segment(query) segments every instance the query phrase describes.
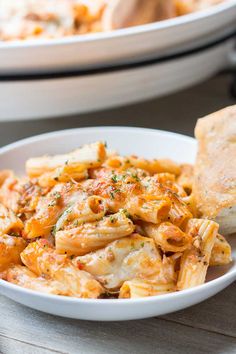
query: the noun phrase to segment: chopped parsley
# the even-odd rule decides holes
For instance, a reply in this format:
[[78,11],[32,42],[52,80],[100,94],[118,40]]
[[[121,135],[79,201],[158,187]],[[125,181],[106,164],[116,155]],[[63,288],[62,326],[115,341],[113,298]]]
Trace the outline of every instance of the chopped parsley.
[[57,201],[56,200],[52,200],[48,205],[48,207],[52,207],[56,205],[57,203]]
[[51,233],[54,237],[55,236],[57,229],[56,225],[54,225],[51,231]]
[[138,182],[140,182],[140,178],[136,175],[138,174],[133,174],[130,176]]
[[131,244],[131,250],[134,250],[135,248],[135,246],[133,242]]
[[56,205],[58,200],[59,199],[61,198],[61,194],[58,192],[54,192],[53,195],[54,199],[53,200],[49,202],[48,207],[51,207]]
[[53,196],[57,199],[61,198],[61,194],[59,192],[55,192],[54,191]]
[[116,222],[117,221],[116,216],[115,218],[112,214],[109,219],[112,224]]
[[15,232],[12,232],[8,234],[11,236],[17,237],[21,236],[19,234]]
[[129,212],[128,213],[127,209],[123,209],[122,211],[125,215],[127,218],[131,218],[131,216]]
[[113,175],[111,178],[111,180],[115,183],[117,183],[119,179],[119,178],[117,175]]
[[77,227],[79,225],[79,221],[77,220],[76,220],[73,222],[73,226]]
[[116,189],[110,192],[111,199],[115,199],[115,194],[120,192],[120,189]]

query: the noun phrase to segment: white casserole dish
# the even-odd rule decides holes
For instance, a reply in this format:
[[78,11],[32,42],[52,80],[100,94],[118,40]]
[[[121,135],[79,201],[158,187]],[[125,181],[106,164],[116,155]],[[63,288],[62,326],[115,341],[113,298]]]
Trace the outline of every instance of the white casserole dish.
[[235,64],[234,48],[235,44],[234,32],[223,31],[220,38],[216,38],[210,43],[188,50],[160,58],[154,58],[135,63],[118,64],[111,67],[106,67],[98,69],[84,70],[66,73],[39,75],[30,75],[0,76],[0,121],[36,119],[84,113],[137,102],[169,94],[205,80],[221,70]]
[[205,40],[212,35],[232,26],[236,26],[236,0],[227,0],[218,5],[210,7],[203,11],[198,12],[172,19],[140,26],[109,32],[76,36],[50,40],[32,40],[12,42],[4,42],[0,43],[0,74],[30,72],[40,72],[65,71],[73,69],[79,69],[114,63],[131,61],[135,58],[149,57],[153,55],[157,56],[178,50],[183,46],[188,46],[200,40]]

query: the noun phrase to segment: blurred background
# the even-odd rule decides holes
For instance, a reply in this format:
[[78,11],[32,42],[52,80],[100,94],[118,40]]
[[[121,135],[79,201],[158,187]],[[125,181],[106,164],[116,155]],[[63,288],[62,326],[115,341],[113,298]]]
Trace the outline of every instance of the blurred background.
[[229,105],[235,104],[236,100],[231,94],[232,86],[234,77],[233,73],[228,73],[224,72],[203,83],[190,88],[168,96],[124,107],[86,114],[82,114],[69,117],[53,118],[55,119],[32,120],[21,122],[1,122],[0,129],[1,135],[0,144],[4,145],[23,138],[29,136],[51,131],[71,128],[102,125],[113,125],[136,126],[160,129],[182,133],[188,135],[193,136],[194,126],[198,118]]

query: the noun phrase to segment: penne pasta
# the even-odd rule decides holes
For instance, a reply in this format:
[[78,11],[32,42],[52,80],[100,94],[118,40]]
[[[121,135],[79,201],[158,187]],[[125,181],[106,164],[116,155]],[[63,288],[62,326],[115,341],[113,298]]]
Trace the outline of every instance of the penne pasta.
[[157,224],[164,220],[168,219],[168,214],[170,210],[171,206],[170,200],[163,196],[159,196],[144,195],[131,198],[125,204],[125,208],[131,216],[135,219],[139,219],[144,221],[151,222]]
[[76,150],[70,153],[62,155],[48,156],[33,158],[27,160],[26,165],[26,171],[29,177],[32,178],[38,177],[47,172],[55,171],[56,169],[61,168],[66,165],[83,169],[98,167],[102,164],[106,157],[106,152],[104,144],[100,142],[88,145],[84,145],[83,147]]
[[181,170],[181,174],[178,176],[177,181],[178,184],[183,187],[183,188],[186,192],[188,196],[189,195],[192,193],[193,184],[193,180],[194,174],[193,166],[189,164],[184,164],[180,166]]
[[118,169],[114,170],[114,169],[110,167],[106,167],[102,166],[104,167],[89,170],[89,174],[90,178],[95,179],[105,179],[110,180],[116,183],[118,182],[135,183],[139,182],[146,177],[151,175],[146,171],[141,169],[135,168],[129,168],[126,170]]
[[134,231],[134,226],[131,220],[122,212],[105,217],[100,221],[92,223],[87,223],[78,227],[61,231],[56,232],[55,239],[56,245],[56,249],[58,253],[65,253],[71,255],[83,255],[89,252],[94,251],[105,246],[114,240],[121,238],[130,234]]
[[194,195],[192,192],[191,194],[187,196],[182,198],[183,201],[195,219],[197,216],[198,218],[199,212],[197,208],[196,203],[194,196]]
[[13,171],[9,170],[4,170],[0,171],[0,203],[2,203],[5,207],[9,208],[15,212],[19,211],[18,210],[18,203],[20,196],[20,194],[16,187],[18,183],[18,180],[14,174]]
[[88,178],[88,171],[82,166],[65,165],[63,166],[58,168],[51,172],[46,172],[39,176],[38,180],[38,184],[43,187],[52,187],[56,185],[57,183],[76,182]]
[[26,267],[21,265],[16,265],[11,267],[7,270],[5,278],[9,282],[22,287],[37,291],[44,293],[58,295],[66,295],[66,293],[64,293],[63,284],[53,280],[46,279],[42,277],[39,277],[31,271]]
[[203,284],[205,281],[206,275],[210,260],[211,254],[216,238],[219,226],[218,224],[212,221],[205,219],[191,219],[188,223],[186,230],[193,238],[193,242],[192,247],[184,252],[181,260],[180,269],[177,286],[179,291],[181,290]]
[[39,237],[49,237],[55,226],[58,219],[65,211],[67,209],[76,202],[85,200],[87,196],[83,191],[83,190],[74,185],[69,183],[67,184],[59,184],[54,187],[47,195],[40,198],[37,205],[35,214],[28,220],[26,221],[24,229],[24,237],[28,239]]
[[178,227],[169,222],[164,222],[159,225],[156,225],[148,223],[143,224],[142,227],[147,236],[153,238],[157,246],[161,248],[163,252],[182,252],[187,249],[191,245],[192,237],[188,234],[179,229]]
[[78,226],[84,223],[89,222],[97,221],[103,218],[106,212],[106,207],[105,200],[98,196],[90,196],[87,198],[85,198],[76,202],[71,206],[67,209],[64,212],[59,218],[55,226],[55,232],[59,231],[67,227],[73,228]]
[[177,288],[179,290],[183,290],[189,288],[195,287],[195,286],[203,284],[205,281],[207,269],[208,266],[207,263],[202,256],[200,251],[199,250],[195,248],[191,248],[190,250],[186,250],[183,255],[181,259],[180,270],[178,279]]
[[193,215],[192,214],[185,203],[176,195],[175,194],[171,194],[171,196],[169,192],[169,195],[172,201],[172,205],[169,214],[169,220],[175,225],[181,228],[187,223],[189,219],[191,219]]
[[39,276],[57,281],[63,284],[64,292],[69,296],[88,298],[98,298],[103,292],[103,287],[94,279],[92,275],[75,267],[66,255],[58,255],[55,251],[45,239],[40,240],[29,244],[21,254],[22,262],[34,273]]
[[151,174],[160,173],[171,173],[177,175],[180,173],[180,167],[176,163],[171,160],[167,159],[159,159],[149,160],[141,158],[136,157],[138,156],[133,156],[123,157],[116,155],[118,156],[112,156],[106,160],[106,166],[110,167],[111,168],[116,168],[120,169],[125,170],[131,167],[144,170]]
[[171,254],[173,255],[166,256],[164,253],[162,260],[162,264],[161,273],[159,277],[160,282],[165,283],[174,283],[176,286],[177,280],[178,271],[179,267],[179,263],[182,255],[181,251],[176,253]]
[[166,173],[160,173],[154,175],[150,177],[143,178],[141,181],[142,186],[145,188],[145,192],[149,194],[158,195],[160,194],[160,186],[162,188],[161,189],[166,188],[180,197],[184,197],[186,196],[186,192],[184,190],[180,185],[176,183],[176,177],[174,174]]
[[164,197],[169,200],[171,205],[168,218],[171,222],[177,226],[182,227],[186,223],[188,219],[192,218],[192,215],[188,207],[184,202],[182,198],[178,195],[179,192],[182,196],[186,196],[185,191],[184,193],[179,189],[170,181],[169,185],[163,184],[158,181],[158,175],[149,178],[145,178],[142,182],[142,184],[145,189],[146,193],[150,194]]
[[149,279],[158,278],[161,272],[162,262],[161,256],[159,252],[156,248],[153,240],[136,234],[114,241],[102,249],[92,253],[90,253],[81,257],[76,257],[73,261],[73,263],[92,274],[107,290],[118,289],[122,285],[124,281],[134,279],[132,278]]
[[20,218],[17,217],[14,212],[10,209],[9,209],[2,204],[0,204],[0,235],[10,233],[14,233],[19,234],[23,228],[25,226],[24,225]]
[[134,280],[125,281],[120,289],[119,298],[140,298],[150,296],[154,296],[169,293],[175,291],[175,284],[173,283],[163,283],[156,281],[145,280],[137,279],[132,279]]
[[12,264],[21,264],[21,260],[20,255],[22,251],[23,251],[27,244],[26,243],[22,237],[18,237],[6,235],[0,235],[0,272],[1,272],[5,270]]
[[229,264],[232,260],[231,253],[231,247],[229,243],[227,241],[222,235],[218,234],[215,240],[214,246],[213,246],[210,259],[210,266],[218,266],[225,265]]

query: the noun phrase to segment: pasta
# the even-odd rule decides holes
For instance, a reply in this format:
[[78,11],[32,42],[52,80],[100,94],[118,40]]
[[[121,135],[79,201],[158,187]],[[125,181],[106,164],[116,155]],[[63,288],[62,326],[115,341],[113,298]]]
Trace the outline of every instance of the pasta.
[[0,272],[2,272],[6,270],[11,264],[21,264],[21,260],[20,255],[26,246],[26,243],[23,238],[19,237],[12,236],[6,235],[2,234],[4,235],[0,235]]
[[48,237],[55,225],[58,219],[67,208],[71,205],[77,201],[82,200],[86,197],[86,194],[80,189],[74,187],[74,185],[68,184],[62,184],[58,183],[46,196],[43,196],[39,199],[37,204],[35,214],[26,221],[24,231],[24,237],[30,239],[37,237]]
[[95,32],[109,31],[117,29],[140,25],[171,18],[200,10],[224,1],[225,0],[133,0],[135,1],[118,0],[40,0],[40,7],[37,0],[0,0],[0,40],[19,40],[43,38],[55,38],[80,34]]
[[90,252],[103,247],[112,241],[131,234],[134,230],[134,226],[132,222],[123,212],[119,212],[110,216],[105,217],[100,221],[93,223],[87,223],[78,227],[61,231],[56,232],[55,236],[56,250],[60,253],[65,253],[71,255],[83,255]]
[[155,159],[149,160],[133,155],[126,157],[108,151],[105,143],[98,142],[87,145],[65,154],[30,158],[26,163],[26,176],[19,177],[9,170],[0,171],[0,278],[19,286],[48,294],[82,298],[136,298],[159,295],[186,289],[205,283],[208,266],[225,265],[231,263],[231,247],[224,237],[218,233],[219,225],[214,221],[198,218],[199,214],[192,189],[193,167],[187,164],[181,165],[166,159]]
[[69,167],[77,167],[81,171],[84,169],[96,167],[100,166],[105,159],[106,155],[105,147],[103,143],[98,142],[93,144],[88,145],[84,145],[83,147],[76,150],[70,153],[62,155],[48,156],[41,157],[37,158],[32,158],[27,161],[26,166],[26,172],[31,178],[40,176],[48,172],[54,171],[61,168]]
[[143,228],[147,235],[147,236],[152,237],[157,245],[165,252],[182,252],[190,246],[192,237],[187,233],[183,232],[181,229],[169,222],[164,222],[159,225],[147,224],[143,224]]
[[152,296],[169,293],[174,291],[175,287],[174,283],[163,283],[159,282],[136,279],[132,279],[134,280],[124,282],[120,290],[120,293],[119,298],[139,298],[143,297]]
[[9,208],[15,212],[17,211],[18,207],[18,203],[20,196],[20,195],[17,189],[18,181],[13,172],[9,170],[4,170],[0,171],[0,203],[1,203],[8,208]]
[[155,247],[153,240],[141,236],[137,234],[132,235],[113,242],[106,247],[98,251],[88,254],[84,256],[75,258],[73,262],[80,265],[84,269],[95,276],[107,289],[116,289],[120,287],[124,281],[138,277],[146,279],[154,278],[158,278],[161,270],[161,255]]
[[17,234],[21,230],[23,229],[23,223],[20,218],[17,217],[14,212],[10,209],[9,209],[2,204],[0,204],[0,234],[15,233]]
[[162,196],[163,197],[148,195],[138,196],[130,199],[125,206],[128,212],[132,215],[134,219],[140,219],[145,221],[152,222],[157,224],[166,219],[171,207],[170,201],[166,198]]
[[231,255],[231,248],[229,244],[225,238],[222,235],[218,234],[215,241],[212,251],[210,259],[210,266],[218,266],[225,265],[229,264],[232,260]]
[[38,291],[49,294],[59,295],[63,295],[63,288],[62,284],[58,282],[53,280],[49,280],[42,277],[39,277],[34,273],[28,269],[28,268],[21,265],[16,265],[9,267],[9,268],[7,272],[6,279],[6,280],[12,283],[29,289]]
[[179,290],[193,287],[204,283],[206,276],[207,269],[209,265],[212,249],[215,243],[216,238],[219,226],[218,224],[212,221],[203,219],[191,219],[188,224],[186,232],[187,232],[191,235],[193,239],[193,243],[191,248],[185,251],[181,259],[180,270],[177,286]]
[[60,282],[64,289],[63,293],[68,296],[71,296],[87,298],[97,298],[103,291],[102,287],[90,274],[75,267],[69,259],[65,256],[56,254],[56,253],[46,240],[42,239],[40,241],[34,242],[27,246],[21,254],[22,262],[34,273],[39,276],[51,278],[53,280]]

